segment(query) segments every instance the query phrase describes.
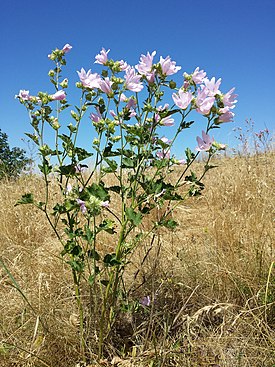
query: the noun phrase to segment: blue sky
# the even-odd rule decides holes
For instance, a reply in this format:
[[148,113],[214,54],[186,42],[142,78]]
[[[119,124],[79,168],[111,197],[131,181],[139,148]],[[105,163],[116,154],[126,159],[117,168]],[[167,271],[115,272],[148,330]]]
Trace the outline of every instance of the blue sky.
[[[110,56],[114,59],[124,59],[130,64],[137,64],[141,53],[157,50],[157,57],[170,55],[182,68],[175,79],[180,83],[184,71],[191,72],[198,66],[206,71],[208,76],[222,77],[221,91],[226,92],[235,85],[238,96],[238,103],[235,109],[235,122],[222,125],[221,129],[215,132],[215,138],[230,145],[236,145],[234,127],[243,126],[246,118],[253,118],[256,131],[267,127],[274,132],[275,126],[275,99],[273,91],[275,60],[275,0],[188,0],[159,0],[119,1],[69,0],[63,1],[49,0],[45,2],[34,1],[2,0],[0,4],[0,71],[1,75],[0,96],[0,128],[8,134],[10,145],[23,147],[24,132],[31,132],[31,128],[26,110],[13,96],[21,89],[28,89],[33,96],[39,91],[55,92],[48,80],[47,74],[52,65],[46,56],[56,47],[61,48],[68,42],[74,47],[68,56],[68,63],[64,75],[68,76],[72,86],[78,79],[76,70],[84,69],[100,70],[94,63],[94,57],[103,47],[111,49]],[[198,122],[188,139],[194,139],[200,133],[202,126]]]

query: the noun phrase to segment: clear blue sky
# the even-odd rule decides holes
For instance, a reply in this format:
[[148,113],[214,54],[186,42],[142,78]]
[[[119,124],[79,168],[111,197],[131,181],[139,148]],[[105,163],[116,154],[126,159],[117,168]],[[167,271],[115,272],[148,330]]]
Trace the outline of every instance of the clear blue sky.
[[[274,92],[275,58],[275,0],[154,0],[121,0],[117,1],[109,0],[98,1],[90,0],[57,0],[37,1],[1,0],[0,5],[0,71],[1,75],[0,96],[0,128],[8,134],[10,145],[25,147],[21,140],[26,132],[32,132],[26,109],[13,97],[22,89],[30,90],[31,95],[41,91],[54,92],[46,74],[53,65],[46,56],[57,47],[62,48],[67,42],[73,46],[73,50],[68,54],[66,72],[73,85],[78,78],[75,70],[95,68],[94,57],[103,47],[111,49],[110,57],[124,60],[133,65],[137,64],[141,53],[157,50],[157,57],[170,55],[182,68],[177,77],[181,82],[183,71],[191,72],[198,66],[206,71],[209,77],[222,77],[221,91],[226,92],[235,85],[238,96],[238,104],[234,111],[236,115],[234,123],[224,124],[219,131],[215,131],[217,139],[230,145],[235,144],[233,127],[242,126],[246,118],[253,118],[256,130],[267,127],[274,132],[275,126],[275,96]],[[193,133],[194,137],[200,133],[201,128],[198,124]]]

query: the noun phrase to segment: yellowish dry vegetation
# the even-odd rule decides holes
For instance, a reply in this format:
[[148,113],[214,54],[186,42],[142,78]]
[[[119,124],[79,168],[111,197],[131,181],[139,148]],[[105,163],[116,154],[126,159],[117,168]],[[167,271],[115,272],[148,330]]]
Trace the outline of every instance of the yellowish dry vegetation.
[[[275,155],[270,153],[247,158],[224,158],[216,161],[218,168],[210,171],[204,181],[206,188],[201,197],[189,199],[177,208],[172,217],[180,223],[174,233],[163,230],[156,236],[152,249],[150,238],[132,257],[125,281],[132,290],[131,297],[137,300],[141,297],[149,295],[152,301],[151,306],[143,308],[135,314],[123,314],[118,324],[104,361],[88,366],[157,366],[200,367],[204,366],[221,367],[275,367],[275,264],[275,198]],[[0,182],[0,255],[3,263],[0,271],[0,367],[35,366],[68,367],[75,366],[79,360],[79,348],[76,307],[70,271],[60,258],[60,246],[42,213],[29,206],[13,206],[23,193],[32,191],[39,196],[43,189],[39,178],[26,176],[15,182]],[[24,294],[26,299],[18,292],[17,285]],[[144,222],[144,231],[149,223]]]

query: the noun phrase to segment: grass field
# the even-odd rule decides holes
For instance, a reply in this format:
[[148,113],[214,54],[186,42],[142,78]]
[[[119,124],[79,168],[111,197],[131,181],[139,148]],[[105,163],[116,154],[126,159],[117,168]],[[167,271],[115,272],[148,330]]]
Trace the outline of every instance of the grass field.
[[[204,182],[206,187],[202,196],[189,199],[177,208],[173,215],[180,225],[172,232],[161,229],[152,248],[149,240],[133,256],[125,278],[126,286],[132,289],[131,298],[137,302],[144,297],[150,297],[150,305],[139,307],[136,311],[122,313],[105,353],[106,358],[96,364],[91,362],[89,366],[196,367],[275,367],[275,157],[274,153],[250,156],[216,159],[217,168],[210,171]],[[79,361],[78,322],[70,271],[60,257],[60,246],[42,214],[29,206],[14,207],[15,202],[21,197],[22,193],[32,191],[39,194],[42,183],[37,176],[23,176],[17,182],[0,181],[0,254],[2,263],[0,274],[0,367],[31,366],[74,367]],[[93,345],[96,341],[96,335],[90,334],[90,356],[94,354]],[[86,309],[90,308],[88,288],[82,291],[87,295]],[[93,320],[87,318],[86,323],[96,323],[97,313]],[[104,246],[113,246],[106,236]],[[147,223],[143,224],[145,232]]]

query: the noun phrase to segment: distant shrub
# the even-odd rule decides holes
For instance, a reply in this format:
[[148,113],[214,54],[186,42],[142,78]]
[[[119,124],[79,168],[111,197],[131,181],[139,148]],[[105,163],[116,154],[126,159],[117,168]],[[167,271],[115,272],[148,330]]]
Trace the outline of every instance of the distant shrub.
[[10,148],[8,141],[8,137],[6,133],[4,133],[0,128],[0,179],[7,178],[17,178],[28,166],[32,162],[28,157],[27,159],[26,153],[22,148],[16,147]]

